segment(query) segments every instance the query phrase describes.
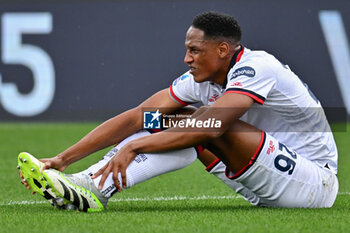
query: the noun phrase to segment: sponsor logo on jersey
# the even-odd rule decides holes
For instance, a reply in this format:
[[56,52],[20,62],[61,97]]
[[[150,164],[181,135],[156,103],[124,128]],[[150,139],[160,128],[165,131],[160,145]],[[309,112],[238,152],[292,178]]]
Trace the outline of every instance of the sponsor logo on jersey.
[[236,82],[230,85],[231,86],[237,86],[242,87],[242,86],[241,82]]
[[146,129],[161,129],[161,114],[158,109],[156,112],[152,111],[147,111],[143,112],[143,128]]
[[239,76],[243,75],[249,77],[254,77],[255,75],[255,71],[252,67],[246,66],[244,67],[242,67],[235,70],[232,74],[230,80],[231,80],[238,77]]
[[181,81],[184,80],[190,76],[187,74],[183,74],[183,75],[179,77],[176,79],[175,80],[173,83],[173,87],[174,86],[181,80]]
[[274,152],[275,148],[274,143],[273,145],[273,141],[270,140],[269,145],[269,147],[267,151],[267,154],[269,154],[273,152]]
[[177,83],[179,78],[178,78],[174,80],[173,85],[174,87]]
[[215,102],[220,96],[217,94],[212,95],[209,99],[209,102]]
[[189,77],[189,74],[184,74],[179,78],[182,80],[183,80]]

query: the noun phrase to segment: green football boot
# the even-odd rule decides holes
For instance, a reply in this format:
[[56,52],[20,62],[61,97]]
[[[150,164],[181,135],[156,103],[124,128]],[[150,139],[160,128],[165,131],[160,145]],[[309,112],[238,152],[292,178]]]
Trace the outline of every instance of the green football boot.
[[104,210],[107,203],[108,199],[102,195],[102,193],[98,190],[90,176],[82,174],[75,174],[71,175],[65,174],[54,169],[50,169],[42,171],[41,170],[44,164],[38,160],[33,156],[26,152],[21,152],[18,157],[18,167],[23,175],[24,181],[30,185],[31,190],[41,195],[57,208],[61,208],[73,210],[75,206],[78,210],[86,212],[96,212]]

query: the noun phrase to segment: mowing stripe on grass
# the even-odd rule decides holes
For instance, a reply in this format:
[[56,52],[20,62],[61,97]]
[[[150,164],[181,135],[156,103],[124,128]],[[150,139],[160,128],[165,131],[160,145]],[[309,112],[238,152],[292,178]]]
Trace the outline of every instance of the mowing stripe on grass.
[[[208,196],[202,195],[204,196],[192,197],[181,196],[165,197],[141,198],[130,198],[114,199],[110,199],[109,202],[135,202],[154,201],[180,201],[187,200],[191,201],[204,200],[210,200],[231,199],[235,199],[244,198],[240,195],[220,196]],[[4,206],[23,205],[27,205],[42,204],[49,203],[46,201],[14,201],[10,200],[9,202],[5,203],[0,203],[0,206]],[[350,195],[350,192],[339,192],[338,195]]]

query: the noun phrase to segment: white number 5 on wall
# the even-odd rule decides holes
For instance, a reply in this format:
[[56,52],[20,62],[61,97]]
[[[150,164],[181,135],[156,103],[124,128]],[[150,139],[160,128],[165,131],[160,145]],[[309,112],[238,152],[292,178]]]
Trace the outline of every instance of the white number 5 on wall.
[[55,91],[55,74],[53,62],[48,54],[44,50],[37,46],[22,43],[22,34],[49,34],[52,30],[52,15],[49,13],[6,13],[2,15],[2,31],[1,35],[2,43],[2,49],[1,57],[4,64],[14,64],[26,66],[32,71],[34,82],[33,88],[28,94],[21,94],[18,90],[17,86],[13,83],[3,83],[0,74],[0,102],[5,110],[14,115],[22,117],[28,117],[37,115],[48,109],[53,99]]

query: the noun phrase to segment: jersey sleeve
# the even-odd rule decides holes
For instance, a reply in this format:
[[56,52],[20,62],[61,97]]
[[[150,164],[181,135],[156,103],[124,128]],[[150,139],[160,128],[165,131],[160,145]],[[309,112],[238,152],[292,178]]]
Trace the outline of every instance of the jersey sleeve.
[[225,93],[234,93],[243,94],[248,96],[252,98],[256,102],[263,105],[269,93],[274,86],[276,81],[275,76],[270,72],[268,67],[263,67],[262,65],[258,64],[253,65],[248,63],[249,64],[244,64],[236,68],[231,70],[228,75],[228,81]]
[[176,101],[183,105],[187,105],[200,102],[200,97],[199,84],[195,82],[192,75],[188,72],[187,72],[176,79],[175,79],[170,87],[170,96]]

